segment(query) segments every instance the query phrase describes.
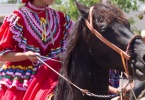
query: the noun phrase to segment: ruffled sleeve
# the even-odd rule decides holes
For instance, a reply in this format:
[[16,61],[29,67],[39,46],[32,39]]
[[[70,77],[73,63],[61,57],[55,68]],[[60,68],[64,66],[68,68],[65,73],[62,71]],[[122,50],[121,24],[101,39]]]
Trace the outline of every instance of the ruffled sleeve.
[[68,36],[74,24],[74,21],[71,20],[68,15],[65,15],[65,20],[64,29],[65,27],[64,32],[64,36],[62,41],[61,42],[62,47],[62,51],[66,51],[66,47],[68,39]]
[[14,39],[17,38],[17,33],[21,33],[23,28],[22,27],[18,22],[19,18],[16,14],[12,14],[12,15],[5,17],[5,18],[2,25],[0,29],[0,56],[1,56],[6,53],[11,51],[15,51],[15,47],[17,44],[18,42]]

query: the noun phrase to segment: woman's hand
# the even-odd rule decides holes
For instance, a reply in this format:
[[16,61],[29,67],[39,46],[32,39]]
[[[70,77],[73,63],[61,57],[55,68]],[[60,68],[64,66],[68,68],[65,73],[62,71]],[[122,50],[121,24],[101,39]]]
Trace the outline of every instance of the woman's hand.
[[117,92],[120,93],[122,91],[123,94],[126,94],[128,90],[126,88],[122,88],[121,90],[121,88],[117,88]]
[[26,51],[28,52],[25,52],[26,57],[33,63],[37,62],[38,60],[36,56],[41,54],[37,53],[35,53],[31,51]]
[[128,90],[125,88],[126,89],[122,88],[124,89],[118,88],[116,88],[109,85],[109,92],[117,95],[122,91],[123,95],[124,93],[125,95]]

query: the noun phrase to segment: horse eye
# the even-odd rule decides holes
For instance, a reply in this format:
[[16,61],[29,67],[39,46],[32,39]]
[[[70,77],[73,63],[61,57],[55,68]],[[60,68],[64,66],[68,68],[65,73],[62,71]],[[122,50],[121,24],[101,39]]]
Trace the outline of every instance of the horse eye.
[[142,58],[145,63],[145,56],[144,54]]

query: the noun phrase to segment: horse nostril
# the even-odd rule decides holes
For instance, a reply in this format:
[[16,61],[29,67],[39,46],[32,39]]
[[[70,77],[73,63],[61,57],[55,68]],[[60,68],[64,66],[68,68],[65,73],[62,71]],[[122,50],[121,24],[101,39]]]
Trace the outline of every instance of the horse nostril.
[[142,58],[145,63],[145,55],[143,55],[143,58]]

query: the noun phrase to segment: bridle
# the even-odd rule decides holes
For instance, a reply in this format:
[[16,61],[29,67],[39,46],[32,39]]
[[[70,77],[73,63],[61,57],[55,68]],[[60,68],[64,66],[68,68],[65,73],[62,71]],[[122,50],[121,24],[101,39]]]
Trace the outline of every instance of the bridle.
[[[104,43],[115,51],[120,54],[124,68],[125,72],[127,75],[129,80],[126,86],[125,87],[125,88],[130,84],[133,82],[133,76],[132,78],[129,72],[129,68],[128,70],[129,67],[129,64],[128,63],[131,58],[130,54],[129,53],[130,48],[133,41],[137,38],[141,38],[141,36],[139,35],[134,35],[129,42],[127,46],[126,51],[124,51],[115,45],[110,42],[105,38],[96,30],[93,28],[92,14],[93,10],[94,7],[91,7],[89,13],[88,19],[85,19],[86,24],[87,26],[94,35]],[[131,90],[132,94],[133,93],[135,100],[136,98],[136,97],[132,89]]]
[[121,55],[122,62],[124,67],[125,72],[130,78],[130,75],[128,69],[128,61],[129,61],[131,57],[129,53],[129,50],[132,43],[136,38],[141,38],[141,36],[139,35],[134,35],[131,39],[127,46],[126,51],[124,51],[115,45],[110,42],[105,38],[96,30],[93,28],[92,13],[94,7],[91,7],[89,13],[89,19],[88,17],[89,21],[86,19],[85,21],[87,26],[94,35],[104,43],[115,51]]

